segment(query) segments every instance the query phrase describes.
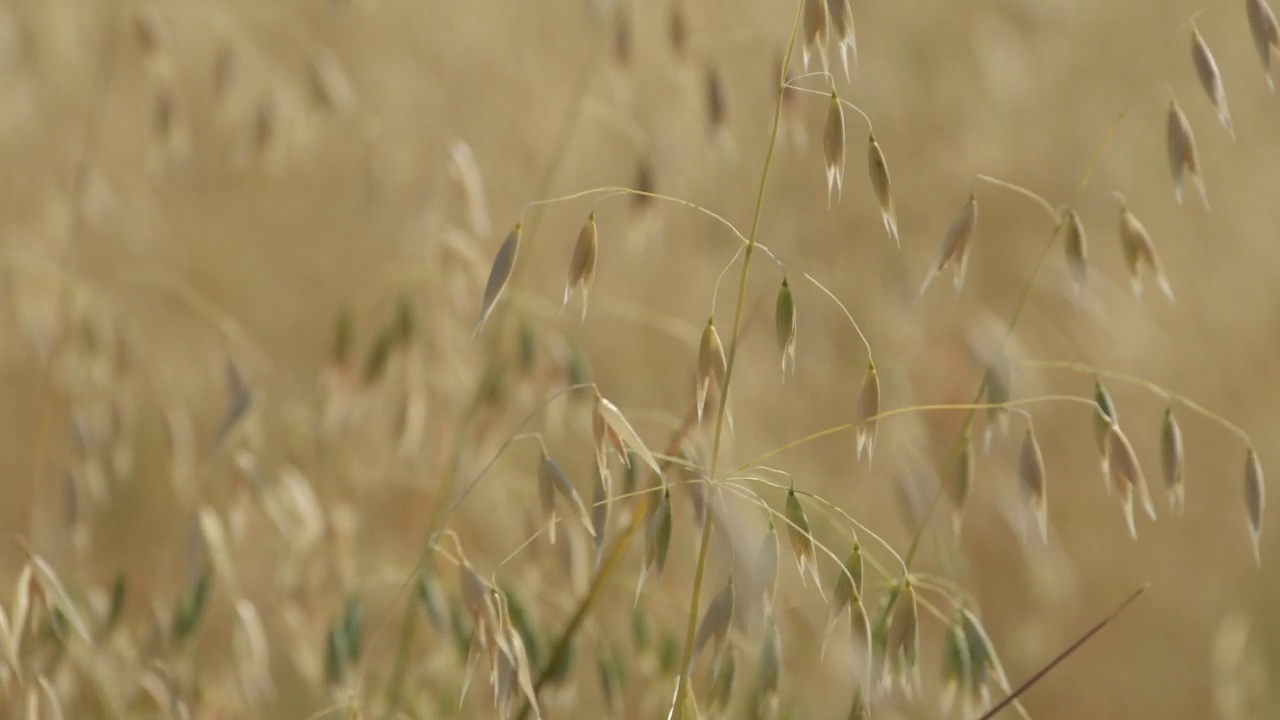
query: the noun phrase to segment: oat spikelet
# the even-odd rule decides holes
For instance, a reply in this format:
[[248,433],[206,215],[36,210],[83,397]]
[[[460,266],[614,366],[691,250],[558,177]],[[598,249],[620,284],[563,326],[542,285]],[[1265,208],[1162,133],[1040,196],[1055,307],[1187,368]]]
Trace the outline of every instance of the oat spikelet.
[[1146,481],[1135,453],[1127,438],[1117,425],[1112,425],[1109,430],[1108,440],[1109,470],[1111,482],[1120,498],[1128,529],[1132,537],[1136,538],[1136,528],[1134,516],[1134,495],[1135,489],[1147,515],[1155,520],[1155,510]]
[[1030,510],[1035,519],[1042,542],[1047,543],[1047,490],[1045,466],[1042,453],[1033,429],[1029,423],[1020,454],[1019,475],[1020,485],[1025,496]]
[[1072,208],[1067,215],[1065,233],[1066,233],[1064,246],[1068,265],[1072,278],[1074,289],[1077,294],[1083,291],[1087,283],[1088,271],[1087,237],[1082,222],[1077,212]]
[[827,0],[828,15],[830,26],[830,40],[837,44],[846,79],[849,80],[850,55],[854,64],[857,65],[857,47],[854,22],[850,0]]
[[1280,25],[1271,9],[1265,0],[1246,0],[1246,9],[1252,37],[1258,54],[1263,66],[1268,86],[1274,93],[1275,85],[1272,73],[1272,56],[1276,51],[1280,51]]
[[496,255],[485,287],[480,314],[472,338],[478,335],[508,283],[511,277],[516,264],[521,236],[522,221],[517,221]]
[[947,485],[947,489],[950,495],[952,503],[952,523],[954,536],[959,539],[961,532],[964,512],[970,492],[974,471],[974,456],[970,430],[967,425],[961,440],[960,450],[952,479]]
[[960,623],[963,627],[965,639],[967,643],[971,660],[972,678],[972,685],[969,689],[970,701],[972,705],[984,706],[990,703],[990,688],[992,684],[1008,692],[1010,684],[996,653],[993,644],[976,615],[965,607],[960,612]]
[[1193,62],[1201,85],[1217,111],[1218,119],[1231,138],[1235,139],[1233,124],[1226,97],[1223,82],[1215,59],[1203,37],[1193,23],[1191,49]]
[[949,626],[944,636],[942,667],[943,690],[940,702],[943,714],[946,718],[951,716],[957,700],[962,700],[961,717],[972,717],[974,704],[969,701],[969,690],[973,684],[973,667],[972,658],[962,623],[956,622]]
[[792,294],[786,277],[784,276],[777,298],[775,306],[775,322],[776,338],[781,358],[781,365],[784,378],[789,373],[794,375],[796,351],[797,313]]
[[1193,131],[1186,117],[1175,98],[1171,97],[1169,103],[1166,132],[1166,138],[1169,166],[1173,180],[1175,199],[1180,205],[1182,201],[1184,175],[1189,175],[1200,194],[1206,209],[1210,207],[1203,179],[1198,151]]
[[871,181],[879,206],[884,226],[891,239],[895,242],[895,246],[900,247],[900,242],[896,212],[892,195],[892,187],[887,164],[881,149],[873,134],[869,135],[868,162]]
[[662,470],[653,455],[617,407],[597,392],[596,399],[597,412],[617,446],[616,448],[625,465],[630,465],[628,449],[634,452],[658,475],[662,476]]
[[1265,486],[1262,468],[1254,450],[1251,446],[1247,451],[1245,470],[1245,497],[1248,523],[1251,536],[1253,553],[1257,564],[1261,566],[1260,543],[1264,517],[1265,501]]
[[902,688],[909,697],[914,697],[919,691],[921,684],[919,668],[919,622],[917,596],[911,579],[907,578],[897,593],[890,596],[893,601],[893,612],[884,645],[884,665],[881,683],[884,688],[891,687],[895,674]]
[[1113,399],[1100,379],[1095,379],[1094,396],[1096,411],[1093,419],[1095,437],[1099,451],[1105,488],[1110,492],[1111,486],[1107,478],[1108,470],[1109,444],[1108,438],[1111,426],[1118,423],[1118,418]]
[[756,556],[754,568],[754,578],[761,591],[763,602],[771,606],[776,589],[778,570],[778,540],[775,525],[770,517],[768,528]]
[[[550,458],[543,448],[537,471],[540,500],[545,514],[549,515],[550,526],[549,535],[551,542],[555,543],[555,495],[558,494],[571,504],[585,528],[594,538],[595,532],[591,517],[579,493],[556,462]],[[550,487],[550,496],[547,492]]]
[[807,587],[806,571],[813,580],[820,593],[822,592],[813,541],[808,520],[794,489],[789,489],[785,505],[785,516],[788,521],[788,533],[791,546],[803,582]]
[[827,59],[826,52],[829,29],[829,20],[827,4],[827,0],[805,0],[804,19],[804,41],[802,53],[803,67],[807,72],[811,54],[816,53],[821,59],[823,71],[827,70]]
[[722,343],[713,323],[713,318],[709,318],[701,337],[697,362],[696,379],[697,415],[701,422],[708,392],[713,387],[719,394],[727,369],[726,359]]
[[1140,297],[1142,290],[1142,265],[1145,264],[1154,276],[1159,287],[1170,301],[1174,301],[1174,293],[1152,241],[1146,229],[1127,207],[1122,205],[1119,230],[1123,250],[1130,277],[1131,286],[1135,296]]
[[823,135],[825,169],[828,188],[828,201],[830,206],[832,190],[834,186],[838,196],[841,192],[845,166],[845,124],[842,105],[834,89],[830,97]]
[[825,657],[825,650],[828,641],[841,615],[848,614],[852,623],[856,621],[853,615],[853,603],[861,604],[861,589],[863,585],[863,554],[860,546],[855,539],[853,548],[843,563],[838,573],[831,602],[827,625],[824,633],[820,657]]
[[565,288],[562,309],[566,306],[576,290],[581,288],[582,296],[582,318],[585,319],[590,291],[594,278],[596,268],[598,248],[598,236],[595,212],[592,211],[579,234],[571,260]]
[[969,252],[978,216],[978,208],[975,194],[971,194],[967,202],[959,215],[949,227],[944,237],[938,258],[927,274],[919,292],[921,298],[939,273],[950,265],[954,265],[954,283],[957,293],[962,287],[966,272]]
[[1168,406],[1163,416],[1160,437],[1162,470],[1171,511],[1174,515],[1182,515],[1185,503],[1185,460],[1183,439],[1181,431],[1173,412],[1173,407]]
[[726,641],[733,617],[736,593],[732,576],[730,576],[726,585],[709,604],[701,620],[695,636],[694,648],[690,660],[691,665],[708,642],[712,642],[713,666],[717,665]]
[[987,351],[986,368],[986,382],[984,392],[984,402],[990,406],[987,411],[988,419],[984,434],[984,452],[989,452],[994,432],[998,428],[1001,433],[1007,433],[1008,427],[1009,410],[1007,406],[1013,399],[1013,387],[1012,366],[1007,349],[1001,344]]
[[672,506],[669,488],[664,488],[662,497],[646,524],[644,560],[640,571],[634,599],[637,604],[650,567],[655,568],[656,574],[661,575],[666,563],[672,534],[673,522]]
[[869,363],[867,372],[864,378],[857,403],[855,422],[855,440],[857,457],[860,461],[865,446],[869,464],[873,458],[876,439],[876,417],[880,411],[880,388],[877,372],[874,363]]

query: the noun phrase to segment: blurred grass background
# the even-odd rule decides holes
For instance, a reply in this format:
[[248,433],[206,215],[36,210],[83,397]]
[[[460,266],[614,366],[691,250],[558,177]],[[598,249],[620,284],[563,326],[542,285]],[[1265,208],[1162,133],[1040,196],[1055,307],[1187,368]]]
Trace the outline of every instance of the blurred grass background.
[[[262,467],[293,461],[314,477],[340,477],[321,500],[355,519],[348,547],[359,578],[381,577],[365,600],[370,626],[401,617],[388,603],[417,556],[452,443],[485,360],[516,331],[505,323],[469,339],[488,262],[527,202],[604,185],[633,185],[642,164],[652,167],[654,190],[709,207],[747,231],[767,141],[778,66],[794,9],[789,2],[687,0],[688,45],[678,54],[667,40],[671,2],[629,4],[631,56],[620,63],[603,3],[456,3],[391,0],[149,3],[13,0],[0,5],[0,209],[7,264],[0,368],[4,385],[1,522],[78,584],[107,584],[118,570],[129,578],[134,626],[178,595],[196,506],[232,513],[246,495],[232,463],[211,450],[226,405],[225,366],[233,358],[254,389]],[[1089,232],[1093,278],[1088,302],[1074,305],[1059,250],[1040,272],[1014,338],[1024,358],[1073,361],[1146,378],[1220,412],[1249,432],[1268,472],[1276,473],[1277,248],[1280,141],[1273,135],[1277,98],[1268,92],[1240,2],[1214,4],[1196,19],[1222,70],[1239,139],[1229,140],[1195,81],[1186,20],[1200,5],[1183,1],[1085,5],[1057,0],[857,4],[858,64],[838,91],[870,114],[893,176],[903,247],[886,239],[865,174],[865,125],[851,114],[844,194],[827,206],[820,143],[825,101],[801,93],[786,114],[765,202],[760,240],[823,283],[848,306],[874,348],[888,406],[968,402],[983,372],[965,345],[975,323],[1006,321],[1051,229],[1037,207],[972,177],[984,172],[1068,203],[1096,148],[1113,131],[1077,207]],[[1026,696],[1034,718],[1222,717],[1210,656],[1224,620],[1247,617],[1249,717],[1277,712],[1268,690],[1280,641],[1275,533],[1263,533],[1263,569],[1253,566],[1242,501],[1244,449],[1233,435],[1182,412],[1188,459],[1187,514],[1174,519],[1155,486],[1161,517],[1129,540],[1114,499],[1102,494],[1087,407],[1053,403],[1032,408],[1048,467],[1051,548],[1024,547],[1002,510],[1014,493],[1018,432],[982,455],[958,553],[952,548],[944,511],[934,516],[921,567],[953,576],[974,594],[1015,684],[1138,585],[1153,583],[1143,600]],[[711,308],[714,281],[738,242],[721,226],[675,205],[657,205],[647,238],[630,242],[640,222],[631,199],[615,198],[598,206],[602,250],[590,314],[554,315],[573,241],[592,200],[552,204],[523,248],[514,305],[531,309],[541,336],[580,343],[595,379],[657,449],[690,401],[697,335]],[[859,340],[831,302],[791,274],[799,310],[798,373],[783,384],[773,339],[771,302],[782,273],[757,256],[734,388],[731,464],[851,417],[866,358]],[[406,460],[366,437],[321,456],[313,434],[337,313],[354,298],[362,354],[404,288],[416,293],[430,400],[421,452]],[[905,549],[912,528],[899,497],[935,477],[959,426],[960,413],[931,413],[884,420],[874,468],[856,464],[848,433],[781,456],[774,463]],[[101,501],[68,510],[78,411],[93,415],[78,367],[54,363],[67,322],[78,315],[107,319],[134,343],[133,470]],[[473,563],[490,570],[522,541],[537,510],[530,448],[517,446],[452,518]],[[787,589],[784,696],[799,698],[793,717],[843,717],[849,682],[838,660],[817,658],[825,612],[814,594]],[[1172,306],[1149,285],[1140,303],[1128,291],[1111,190],[1120,190],[1154,237],[1178,298]],[[1171,89],[1196,129],[1212,211],[1193,196],[1175,206],[1164,151],[1164,120]],[[946,275],[916,304],[915,293],[947,226],[972,190],[982,206],[966,286],[955,299]],[[278,635],[277,557],[251,549],[276,542],[250,533],[235,548],[243,586],[266,620],[277,666],[292,650]],[[1141,389],[1110,383],[1122,421],[1156,487],[1161,400]],[[672,628],[682,625],[697,536],[687,508],[678,519],[672,566],[649,590]],[[492,231],[475,237],[449,166],[452,141],[470,145],[483,178]],[[189,495],[173,489],[163,406],[190,411],[200,471]],[[1092,392],[1090,376],[1043,370],[1018,373],[1018,394]],[[263,716],[302,717],[320,706],[284,669]],[[475,471],[533,404],[493,415],[491,437],[470,443],[464,467]],[[553,631],[575,599],[548,577],[529,590]],[[716,143],[707,125],[707,73],[723,77],[729,142]],[[339,610],[345,582],[329,576],[298,602],[313,619]],[[630,575],[596,613],[605,628],[630,616]],[[0,586],[10,587],[25,557],[21,545],[0,543]],[[720,287],[715,316],[727,343],[737,270]],[[549,188],[539,186],[565,121],[577,123]],[[560,572],[538,545],[515,582]],[[370,667],[384,667],[395,645],[394,627],[369,649]],[[481,677],[464,715],[490,714]],[[444,237],[461,238],[461,260],[445,265]],[[89,528],[88,548],[75,549],[68,519]],[[577,717],[605,712],[585,689]],[[208,320],[211,313],[235,322],[232,339]],[[589,451],[565,463],[585,478]],[[230,610],[215,601],[209,621],[226,623]],[[784,552],[782,585],[799,579]],[[584,100],[573,102],[586,66]],[[926,643],[926,669],[939,653]]]

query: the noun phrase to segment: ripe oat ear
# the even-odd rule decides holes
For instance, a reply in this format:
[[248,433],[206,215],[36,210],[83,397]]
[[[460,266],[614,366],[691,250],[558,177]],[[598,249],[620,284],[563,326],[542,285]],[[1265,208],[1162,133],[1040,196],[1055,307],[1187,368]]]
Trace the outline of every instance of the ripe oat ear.
[[1154,245],[1146,229],[1127,207],[1122,204],[1119,228],[1119,233],[1127,267],[1129,271],[1131,287],[1136,297],[1140,297],[1142,292],[1142,265],[1145,264],[1154,276],[1157,284],[1171,303],[1175,301],[1174,293]]
[[838,46],[846,81],[850,80],[850,55],[855,66],[857,62],[857,47],[854,22],[850,0],[827,0],[827,6],[830,29],[830,40]]
[[[727,370],[727,365],[723,346],[713,323],[713,318],[709,318],[704,328],[700,341],[696,372],[696,388],[697,416],[701,423],[709,391],[714,389],[717,396],[721,394],[723,381]],[[722,403],[725,398],[720,397]]]
[[874,363],[869,363],[860,390],[855,413],[855,439],[857,459],[861,459],[865,447],[869,465],[872,462],[876,440],[876,417],[880,411],[880,387],[877,372]]
[[895,246],[900,247],[900,242],[897,217],[892,194],[892,187],[886,160],[880,146],[876,140],[874,134],[869,134],[868,161],[871,183],[879,205],[883,224],[891,239],[895,242]]
[[775,302],[775,327],[777,344],[781,358],[781,362],[784,379],[788,373],[794,374],[796,351],[797,313],[792,294],[785,275]]
[[1162,420],[1160,438],[1162,469],[1171,510],[1174,515],[1182,515],[1185,503],[1185,455],[1182,434],[1171,405],[1166,409]]
[[828,191],[828,205],[830,206],[832,189],[835,188],[837,195],[841,195],[845,164],[845,124],[842,105],[834,89],[830,96],[823,134],[824,159]]
[[1272,70],[1272,57],[1275,52],[1280,51],[1280,26],[1273,12],[1265,0],[1247,0],[1246,10],[1252,37],[1255,47],[1263,66],[1267,83],[1272,92],[1276,90]]
[[1254,449],[1250,447],[1247,451],[1245,470],[1245,502],[1254,558],[1256,563],[1261,566],[1260,543],[1263,526],[1265,504],[1265,485],[1262,467]]
[[1112,424],[1108,432],[1108,466],[1111,481],[1120,498],[1122,507],[1130,534],[1136,538],[1136,526],[1134,520],[1134,493],[1136,492],[1145,511],[1151,519],[1155,519],[1155,510],[1145,478],[1135,452],[1127,438],[1117,424]]
[[822,69],[826,70],[828,65],[826,54],[829,30],[829,18],[827,4],[827,0],[804,0],[805,4],[804,13],[804,40],[802,52],[804,70],[808,70],[811,54],[816,52],[821,59]]
[[571,260],[565,287],[562,310],[566,307],[576,290],[580,289],[582,294],[582,319],[586,315],[590,291],[594,278],[596,268],[598,251],[598,234],[594,210],[592,211],[579,234]]
[[1192,59],[1201,85],[1209,99],[1216,109],[1219,121],[1230,137],[1234,140],[1235,136],[1233,124],[1226,97],[1222,78],[1215,59],[1203,37],[1193,23],[1191,45]]
[[1035,518],[1041,541],[1047,544],[1047,490],[1045,466],[1042,453],[1032,426],[1029,423],[1020,454],[1019,471],[1020,485],[1033,517]]
[[1171,96],[1169,102],[1166,125],[1166,145],[1170,172],[1172,176],[1175,199],[1178,203],[1182,204],[1184,177],[1189,175],[1200,194],[1206,210],[1210,208],[1202,173],[1199,153],[1192,128],[1176,99]]
[[967,202],[956,219],[952,222],[944,236],[937,259],[927,274],[918,294],[921,298],[940,272],[950,265],[954,268],[954,283],[957,294],[962,287],[966,272],[969,252],[976,227],[978,208],[975,194],[971,193]]
[[472,338],[477,337],[511,278],[518,256],[521,235],[522,221],[517,221],[496,255],[491,268],[484,292],[480,313]]
[[1072,278],[1074,289],[1077,294],[1081,293],[1086,287],[1088,278],[1088,265],[1087,242],[1085,231],[1079,216],[1075,210],[1071,208],[1067,214],[1064,246],[1068,265]]

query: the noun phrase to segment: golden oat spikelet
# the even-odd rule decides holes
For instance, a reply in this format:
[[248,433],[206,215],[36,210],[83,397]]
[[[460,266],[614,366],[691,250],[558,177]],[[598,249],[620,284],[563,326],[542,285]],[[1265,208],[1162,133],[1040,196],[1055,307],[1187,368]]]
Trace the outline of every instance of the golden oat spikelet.
[[1192,27],[1191,46],[1192,59],[1201,85],[1217,113],[1219,122],[1234,141],[1235,134],[1232,120],[1227,101],[1222,78],[1215,59],[1204,38],[1193,23]]
[[1175,199],[1178,204],[1182,204],[1184,177],[1190,176],[1200,195],[1206,209],[1210,208],[1202,173],[1200,158],[1194,134],[1189,122],[1176,99],[1170,96],[1166,124],[1166,145],[1170,172],[1172,177]]

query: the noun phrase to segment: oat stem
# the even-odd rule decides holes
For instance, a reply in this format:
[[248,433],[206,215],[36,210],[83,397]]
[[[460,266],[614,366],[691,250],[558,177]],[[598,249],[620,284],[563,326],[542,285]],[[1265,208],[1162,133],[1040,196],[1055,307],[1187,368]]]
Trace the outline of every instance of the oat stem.
[[[712,456],[708,477],[713,483],[718,469],[729,389],[736,358],[746,298],[747,284],[751,261],[756,244],[769,172],[776,145],[785,96],[786,73],[791,60],[803,12],[805,0],[798,0],[787,48],[783,58],[773,122],[758,189],[753,220],[744,256],[732,332],[726,358],[726,367],[722,384],[715,428]],[[681,659],[674,700],[669,716],[682,720],[688,673],[697,623],[702,586],[711,538],[712,521],[709,514],[704,518]]]
[[1058,213],[1049,201],[1037,193],[1017,184],[1004,181],[994,177],[983,174],[976,174],[975,179],[1015,192],[1035,202],[1046,211],[1051,221],[1055,223],[1059,221]]

